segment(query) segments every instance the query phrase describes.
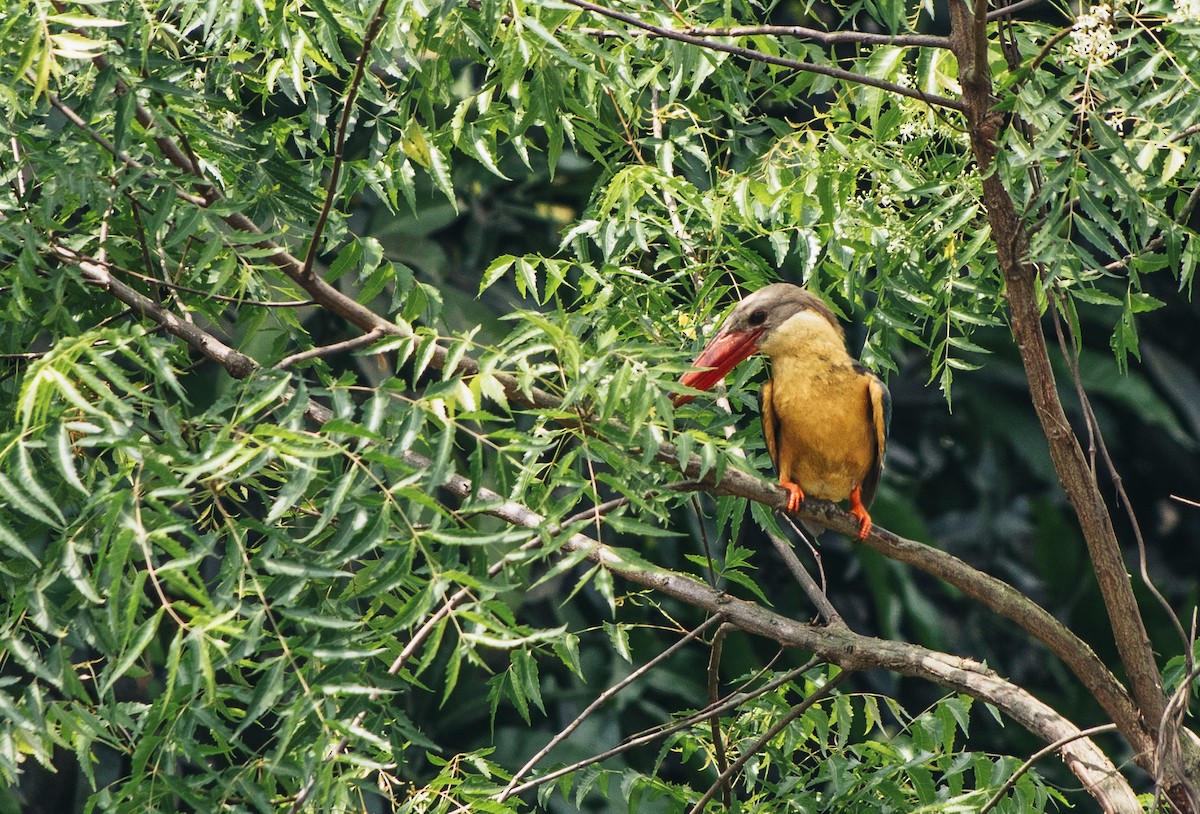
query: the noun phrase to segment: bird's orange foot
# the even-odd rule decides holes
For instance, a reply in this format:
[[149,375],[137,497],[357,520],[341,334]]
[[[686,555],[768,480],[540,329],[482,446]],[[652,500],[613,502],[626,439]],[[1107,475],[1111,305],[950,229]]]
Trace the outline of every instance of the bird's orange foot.
[[788,481],[781,481],[780,486],[788,492],[789,496],[786,508],[789,513],[796,512],[805,500],[804,492],[798,484]]
[[856,486],[852,491],[850,496],[851,506],[849,513],[856,517],[859,521],[860,528],[857,539],[861,540],[865,539],[870,532],[872,527],[872,522],[867,510],[862,503],[860,486]]

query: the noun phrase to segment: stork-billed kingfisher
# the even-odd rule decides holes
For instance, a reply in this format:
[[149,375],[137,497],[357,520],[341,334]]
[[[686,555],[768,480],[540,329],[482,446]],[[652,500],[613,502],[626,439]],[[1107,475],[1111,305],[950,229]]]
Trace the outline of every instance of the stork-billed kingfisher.
[[[859,539],[865,538],[873,525],[867,510],[878,487],[891,415],[891,397],[884,383],[847,353],[844,332],[830,308],[820,298],[793,284],[779,283],[766,286],[745,297],[729,314],[721,329],[692,364],[699,369],[684,375],[679,384],[701,390],[709,389],[748,356],[760,351],[769,357],[772,377],[760,387],[759,406],[767,449],[779,475],[780,484],[789,494],[787,510],[794,513],[807,496],[834,501],[850,498],[850,513],[859,519]],[[691,400],[694,396],[680,393],[674,400],[676,406]]]

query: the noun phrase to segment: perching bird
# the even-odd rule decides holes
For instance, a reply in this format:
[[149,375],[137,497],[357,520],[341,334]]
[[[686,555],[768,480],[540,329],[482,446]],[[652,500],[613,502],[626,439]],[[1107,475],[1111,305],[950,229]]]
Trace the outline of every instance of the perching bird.
[[[872,524],[868,511],[879,483],[891,413],[891,397],[884,383],[847,353],[843,329],[828,306],[819,298],[798,286],[783,283],[768,285],[746,297],[730,313],[719,331],[692,365],[702,369],[684,374],[679,384],[704,391],[725,377],[736,365],[758,351],[769,356],[772,376],[760,389],[759,405],[767,449],[778,473],[781,486],[789,492],[787,511],[796,511],[807,496],[834,501],[850,498],[850,512],[860,520],[859,540],[867,536]],[[676,406],[691,400],[693,395],[682,394],[675,397]]]

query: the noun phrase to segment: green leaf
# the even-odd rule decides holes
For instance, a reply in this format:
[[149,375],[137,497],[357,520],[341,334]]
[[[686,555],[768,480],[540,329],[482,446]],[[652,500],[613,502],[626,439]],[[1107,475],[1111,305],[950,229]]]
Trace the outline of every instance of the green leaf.
[[41,506],[39,501],[34,501],[25,491],[20,488],[2,472],[0,472],[0,496],[10,507],[39,522],[51,527],[57,528],[60,524]]
[[126,645],[116,661],[108,665],[103,672],[98,695],[102,698],[107,697],[115,682],[126,675],[133,665],[142,655],[146,648],[157,634],[159,624],[166,610],[161,608],[142,623]]

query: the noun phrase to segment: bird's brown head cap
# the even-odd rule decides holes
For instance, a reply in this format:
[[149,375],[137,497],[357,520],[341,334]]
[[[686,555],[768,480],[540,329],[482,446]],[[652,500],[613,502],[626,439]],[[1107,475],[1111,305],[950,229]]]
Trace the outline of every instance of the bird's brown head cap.
[[748,295],[732,310],[722,326],[721,333],[730,332],[757,333],[756,345],[761,345],[764,339],[801,311],[812,311],[829,323],[840,337],[844,337],[843,329],[833,312],[823,300],[801,287],[788,283],[776,283],[764,287]]
[[[807,311],[814,313],[829,324],[840,341],[845,335],[832,311],[820,298],[793,284],[777,283],[762,288],[747,296],[731,312],[720,329],[693,364],[698,370],[685,374],[680,380],[680,384],[700,390],[706,390],[724,377],[733,367],[759,350],[772,334],[797,314]],[[690,401],[693,396],[681,394],[673,399],[676,406]]]

